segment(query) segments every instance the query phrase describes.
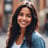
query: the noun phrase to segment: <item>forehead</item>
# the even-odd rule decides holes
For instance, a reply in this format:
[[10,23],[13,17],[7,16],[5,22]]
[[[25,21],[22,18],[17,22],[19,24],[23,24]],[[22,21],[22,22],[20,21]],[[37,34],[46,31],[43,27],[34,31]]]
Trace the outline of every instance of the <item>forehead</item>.
[[29,13],[31,13],[30,9],[27,7],[23,7],[20,12]]

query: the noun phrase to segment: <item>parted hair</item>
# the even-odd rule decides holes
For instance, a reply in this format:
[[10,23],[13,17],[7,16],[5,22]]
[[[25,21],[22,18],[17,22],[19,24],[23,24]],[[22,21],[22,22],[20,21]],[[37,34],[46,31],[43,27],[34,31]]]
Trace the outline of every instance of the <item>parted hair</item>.
[[23,2],[23,4],[19,5],[16,10],[13,16],[12,17],[11,27],[9,29],[9,34],[7,42],[6,48],[11,48],[12,44],[13,46],[14,40],[15,42],[21,33],[20,30],[20,26],[18,25],[17,20],[18,15],[20,12],[22,8],[26,7],[30,9],[32,18],[31,24],[28,26],[27,27],[25,33],[25,35],[24,35],[26,39],[27,43],[27,46],[28,44],[29,48],[32,48],[32,34],[36,28],[36,27],[38,20],[38,15],[36,9],[32,3],[28,2]]

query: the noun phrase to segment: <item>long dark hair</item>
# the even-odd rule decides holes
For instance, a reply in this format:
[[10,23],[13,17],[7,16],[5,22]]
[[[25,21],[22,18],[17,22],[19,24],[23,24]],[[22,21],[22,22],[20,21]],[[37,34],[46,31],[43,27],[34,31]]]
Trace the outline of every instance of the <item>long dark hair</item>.
[[31,24],[26,28],[25,37],[26,37],[27,45],[29,45],[29,48],[33,47],[32,46],[32,36],[31,38],[32,34],[36,28],[37,22],[38,22],[36,9],[35,8],[31,3],[30,5],[28,1],[27,3],[21,5],[16,9],[15,13],[12,18],[12,24],[11,22],[12,26],[11,25],[10,29],[9,33],[10,31],[9,36],[9,37],[6,48],[11,48],[12,45],[15,40],[17,40],[17,39],[21,33],[19,30],[20,30],[20,27],[17,22],[17,17],[22,8],[25,7],[29,8],[31,12],[32,18]]

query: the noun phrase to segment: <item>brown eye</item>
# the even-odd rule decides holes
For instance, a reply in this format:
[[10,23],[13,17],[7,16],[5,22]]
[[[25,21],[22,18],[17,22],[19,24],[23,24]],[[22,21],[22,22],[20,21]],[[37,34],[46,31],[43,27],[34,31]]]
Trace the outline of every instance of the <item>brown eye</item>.
[[31,15],[29,14],[27,14],[27,17],[31,17]]
[[23,16],[23,13],[19,13],[20,16]]
[[28,17],[31,17],[31,15],[28,15]]

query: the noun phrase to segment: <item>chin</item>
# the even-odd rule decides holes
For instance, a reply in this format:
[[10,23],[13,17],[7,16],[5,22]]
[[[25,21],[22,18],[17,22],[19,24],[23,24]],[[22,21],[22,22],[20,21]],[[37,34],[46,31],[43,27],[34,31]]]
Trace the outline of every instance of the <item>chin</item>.
[[26,28],[28,26],[19,26],[22,28]]

